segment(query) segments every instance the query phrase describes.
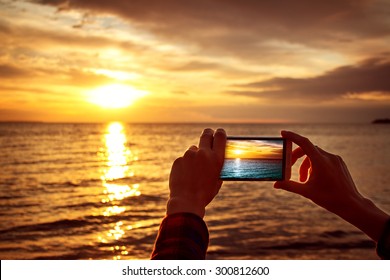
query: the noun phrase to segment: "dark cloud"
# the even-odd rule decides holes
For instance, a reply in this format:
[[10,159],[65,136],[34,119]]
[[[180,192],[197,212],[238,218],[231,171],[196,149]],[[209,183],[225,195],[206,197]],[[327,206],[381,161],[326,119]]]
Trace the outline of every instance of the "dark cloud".
[[194,43],[201,47],[203,52],[208,52],[241,56],[252,56],[265,58],[275,48],[263,43],[267,40],[281,41],[315,47],[343,47],[347,44],[355,44],[357,39],[377,38],[390,35],[390,26],[388,21],[390,2],[382,0],[335,0],[323,1],[301,0],[288,2],[280,0],[267,1],[245,0],[240,1],[234,0],[141,0],[124,1],[120,0],[107,1],[103,0],[90,1],[76,0],[32,0],[33,2],[71,9],[77,9],[90,12],[115,14],[147,29],[159,35],[186,43]]
[[24,77],[30,75],[30,73],[25,70],[22,69],[8,64],[0,64],[0,79],[17,78]]
[[267,75],[267,73],[262,73],[251,71],[247,69],[241,69],[236,67],[228,63],[224,63],[222,60],[221,63],[211,62],[192,60],[193,61],[176,66],[169,67],[168,69],[166,65],[161,65],[162,69],[175,72],[179,74],[188,74],[188,72],[198,73],[203,72],[209,72],[211,76],[218,73],[226,77],[230,77],[235,78],[252,76],[262,74]]
[[136,50],[136,45],[130,42],[110,39],[100,36],[89,36],[87,37],[68,32],[57,33],[50,31],[41,30],[25,26],[24,27],[16,26],[6,28],[0,23],[0,39],[5,40],[12,36],[13,44],[16,45],[21,45],[33,47],[49,47],[55,44],[70,47],[77,47],[93,48],[115,46],[123,44],[123,47],[129,49],[132,47]]
[[[74,47],[88,48],[91,50],[96,50],[97,54],[101,48],[107,48],[111,47],[120,48],[124,51],[130,51],[133,53],[142,54],[150,49],[146,46],[124,38],[112,37],[101,35],[93,35],[89,34],[86,37],[84,33],[75,32],[71,30],[59,32],[52,30],[48,30],[38,29],[34,27],[25,25],[13,25],[8,22],[0,20],[0,41],[9,43],[4,46],[17,49],[20,52],[24,48],[34,49],[38,52],[49,52],[50,48],[54,46],[59,46],[68,48],[70,50]],[[88,19],[83,20],[88,15],[84,14],[82,21],[87,21]]]
[[72,27],[76,29],[81,28],[82,28],[91,21],[89,18],[89,14],[87,13],[85,13],[82,17],[79,23],[76,24],[72,26]]
[[[249,0],[238,1],[234,0],[189,0],[185,1],[179,0],[134,0],[130,1],[114,0],[109,1],[103,0],[88,1],[80,0],[32,0],[32,2],[62,7],[66,6],[70,9],[88,9],[93,11],[108,12],[114,13],[141,23],[156,25],[163,27],[179,22],[186,26],[202,27],[209,26],[210,31],[216,26],[222,27],[226,30],[239,27],[251,27],[264,29],[276,24],[278,28],[286,27],[290,30],[294,27],[300,27],[311,28],[311,24],[317,26],[330,27],[337,23],[347,29],[355,26],[367,26],[361,30],[355,30],[363,33],[369,24],[380,26],[381,22],[372,18],[373,4],[379,4],[383,5],[387,2],[364,0],[330,0],[321,2],[308,0],[299,0],[289,4],[282,0],[265,1]],[[383,11],[383,7],[375,12]],[[269,23],[263,27],[264,22]],[[176,26],[177,30],[182,26]],[[388,31],[387,27],[382,29]],[[358,14],[360,18],[355,18]]]
[[207,71],[221,68],[221,65],[217,63],[205,62],[196,61],[193,61],[189,62],[180,66],[174,67],[169,70],[180,71]]
[[[52,83],[57,84],[61,83],[66,85],[70,84],[74,86],[89,87],[94,87],[111,83],[116,81],[104,75],[101,75],[76,69],[57,69],[55,70],[51,69],[31,68],[27,70],[16,67],[12,65],[6,64],[0,64],[0,79],[15,79],[33,78],[38,79],[44,77],[52,77],[51,80]],[[16,87],[14,88],[8,88],[8,90],[20,90],[23,88]],[[0,86],[0,90],[4,88],[4,85]],[[32,91],[28,87],[26,91]]]
[[256,121],[273,122],[291,122],[295,123],[299,122],[324,123],[337,123],[341,121],[349,123],[369,123],[373,120],[379,118],[388,118],[389,106],[385,104],[371,104],[373,105],[362,104],[355,106],[341,105],[343,106],[319,106],[318,104],[295,106],[284,105],[277,102],[267,104],[254,104],[231,106],[192,107],[188,109],[207,116],[211,118],[224,122],[229,122],[233,121],[238,122]]
[[363,61],[355,65],[350,65],[339,67],[322,75],[309,78],[297,78],[279,77],[257,82],[249,83],[241,86],[240,90],[231,91],[232,94],[256,97],[279,97],[315,99],[319,98],[324,100],[344,96],[348,94],[379,92],[383,94],[390,95],[390,53],[385,55],[371,58]]

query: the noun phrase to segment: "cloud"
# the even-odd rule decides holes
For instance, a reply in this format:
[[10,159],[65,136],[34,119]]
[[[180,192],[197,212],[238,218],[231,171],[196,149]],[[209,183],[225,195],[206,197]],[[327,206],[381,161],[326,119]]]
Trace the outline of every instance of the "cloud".
[[207,62],[195,61],[191,61],[189,62],[184,64],[180,66],[174,67],[170,70],[177,71],[187,71],[192,72],[203,71],[207,71],[215,69],[221,68],[221,65],[217,63]]
[[23,77],[28,76],[31,74],[27,71],[9,64],[0,64],[0,79],[9,79]]
[[247,59],[258,59],[269,63],[273,60],[267,60],[271,54],[287,58],[286,53],[275,51],[275,46],[269,42],[284,42],[285,46],[280,46],[292,55],[291,46],[306,46],[314,49],[321,48],[344,50],[351,47],[360,49],[362,41],[355,45],[356,40],[370,40],[390,35],[390,25],[387,19],[386,11],[390,6],[390,2],[383,0],[335,0],[323,1],[299,0],[289,4],[282,0],[264,1],[244,0],[240,1],[232,0],[219,1],[215,0],[135,0],[131,1],[113,0],[109,1],[101,0],[92,1],[74,0],[32,0],[32,2],[55,6],[62,9],[79,10],[83,12],[115,14],[137,26],[141,27],[166,40],[178,42],[189,45],[193,44],[200,48],[198,52],[234,56]]
[[390,37],[390,22],[387,15],[390,5],[389,0],[331,0],[322,2],[307,0],[288,1],[224,0],[98,0],[94,1],[76,0],[17,0],[4,7],[4,18],[0,19],[0,39],[3,43],[0,53],[0,76],[2,83],[3,101],[5,92],[10,103],[17,94],[21,98],[49,97],[50,93],[56,94],[71,93],[75,98],[89,88],[112,82],[123,73],[138,73],[139,79],[133,82],[151,92],[150,96],[132,108],[133,117],[145,121],[215,121],[259,121],[300,121],[309,119],[315,121],[370,119],[375,113],[388,111],[390,89],[385,75],[389,72],[389,54],[375,55],[387,51]]
[[[83,69],[103,67],[118,71],[125,72],[140,68],[136,60],[145,57],[152,57],[150,48],[126,37],[110,36],[106,31],[92,33],[87,30],[75,30],[71,27],[67,28],[60,25],[54,21],[44,27],[15,22],[8,18],[0,21],[0,40],[4,43],[0,52],[0,79],[23,78],[42,76],[51,77],[46,83],[60,79],[64,80],[68,79],[69,85],[88,85],[93,86],[107,82],[111,82],[100,75],[86,74]],[[131,56],[138,56],[132,60],[132,64],[127,63]]]
[[390,101],[390,94],[382,92],[367,92],[363,93],[349,93],[345,95],[345,98],[348,99],[367,100],[372,101]]
[[40,47],[45,49],[46,53],[51,48],[56,47],[69,48],[74,47],[87,48],[91,49],[92,48],[99,50],[100,47],[111,47],[123,44],[123,48],[130,49],[135,51],[137,46],[131,42],[126,40],[121,40],[117,38],[110,38],[107,36],[101,36],[93,35],[85,36],[83,34],[62,30],[59,33],[58,30],[45,30],[27,26],[19,26],[15,25],[10,27],[8,23],[0,22],[0,38],[4,41],[11,37],[13,45],[27,47],[36,48]]
[[[215,27],[225,30],[236,29],[248,29],[248,27],[263,31],[270,27],[274,30],[286,27],[290,30],[294,28],[314,29],[318,27],[327,28],[341,28],[345,30],[352,30],[357,33],[368,33],[372,35],[372,30],[374,26],[377,33],[390,31],[382,21],[373,16],[383,13],[383,5],[387,6],[385,1],[353,0],[330,0],[319,3],[311,0],[299,0],[289,5],[283,0],[265,1],[241,0],[243,1],[229,0],[220,1],[216,0],[189,0],[185,1],[179,0],[135,0],[131,1],[113,0],[109,1],[103,0],[88,1],[80,0],[32,0],[31,2],[46,4],[69,9],[81,9],[99,12],[110,12],[157,29],[171,28],[173,24],[181,23],[181,26],[175,26],[176,29],[182,29],[189,26],[197,28],[209,26],[202,32],[215,31]],[[296,29],[299,34],[302,30]],[[354,29],[358,26],[363,28]]]
[[[350,106],[341,103],[340,106],[312,104],[310,105],[304,104],[292,106],[288,104],[282,104],[278,102],[274,102],[271,104],[251,104],[236,106],[220,106],[216,105],[209,107],[197,107],[188,109],[200,115],[208,116],[208,118],[217,122],[270,122],[287,123],[285,122],[300,123],[304,122],[319,123],[323,122],[332,123],[347,122],[349,123],[358,122],[368,123],[377,118],[384,118],[388,117],[389,105],[381,103],[365,104],[357,104]],[[279,132],[280,128],[276,127],[275,133]],[[172,108],[172,112],[175,112],[175,108]]]
[[371,95],[373,100],[387,100],[390,95],[390,81],[389,77],[390,69],[390,60],[389,53],[380,56],[369,58],[355,65],[350,65],[342,66],[318,76],[307,78],[300,78],[278,77],[262,81],[249,83],[240,86],[242,89],[230,91],[231,94],[263,98],[265,97],[274,98],[294,98],[311,100],[315,99],[326,100],[344,97],[346,98],[368,100]]
[[[241,77],[246,78],[249,76],[259,75],[259,71],[252,71],[249,69],[235,65],[233,65],[223,61],[219,62],[215,62],[204,60],[190,60],[189,62],[179,63],[176,67],[175,63],[172,63],[172,66],[161,65],[161,69],[168,71],[172,71],[179,75],[196,75],[204,73],[215,76],[227,78],[237,78]],[[260,73],[265,75],[265,73]]]

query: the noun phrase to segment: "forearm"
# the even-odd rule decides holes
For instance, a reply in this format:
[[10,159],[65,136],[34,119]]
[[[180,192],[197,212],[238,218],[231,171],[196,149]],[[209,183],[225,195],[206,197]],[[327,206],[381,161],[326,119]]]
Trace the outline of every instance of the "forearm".
[[390,216],[377,207],[373,202],[368,199],[362,197],[358,197],[353,199],[349,202],[345,204],[342,208],[334,212],[339,216],[345,220],[358,228],[371,238],[371,239],[377,243],[384,230],[385,225]]

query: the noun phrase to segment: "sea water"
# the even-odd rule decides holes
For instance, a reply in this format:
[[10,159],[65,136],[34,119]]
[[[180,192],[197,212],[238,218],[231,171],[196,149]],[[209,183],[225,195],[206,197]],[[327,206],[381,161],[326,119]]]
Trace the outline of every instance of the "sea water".
[[225,159],[223,168],[221,174],[221,179],[229,179],[233,178],[238,180],[240,179],[244,180],[248,179],[259,180],[269,180],[274,181],[283,179],[283,159],[254,159],[236,158],[234,159]]
[[[308,137],[319,147],[343,157],[360,191],[383,209],[390,213],[390,126],[365,124],[118,124],[0,123],[0,259],[148,259],[161,221],[165,214],[170,169],[174,160],[183,154],[193,144],[197,145],[201,131],[206,127],[224,127],[229,135],[265,136],[279,136],[281,129],[290,129]],[[207,259],[376,259],[374,244],[361,232],[336,216],[297,195],[273,188],[273,182],[225,182],[216,198],[207,208],[205,220],[211,233]],[[292,177],[297,179],[297,166],[293,167]]]

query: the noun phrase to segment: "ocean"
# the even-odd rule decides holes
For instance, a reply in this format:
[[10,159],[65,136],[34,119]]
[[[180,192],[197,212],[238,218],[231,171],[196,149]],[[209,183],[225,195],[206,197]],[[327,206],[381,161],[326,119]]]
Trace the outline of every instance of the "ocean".
[[[168,191],[168,181],[171,165],[191,144],[197,144],[200,133],[206,127],[224,127],[228,135],[267,136],[279,136],[281,129],[288,129],[309,137],[319,147],[343,157],[361,193],[368,197],[384,210],[390,213],[390,126],[366,124],[123,124],[119,123],[97,124],[13,123],[0,123],[0,259],[149,259],[160,222],[164,215]],[[225,182],[216,198],[207,208],[205,220],[209,227],[210,239],[207,259],[377,259],[374,243],[357,229],[302,197],[273,188],[273,182]],[[297,179],[297,167],[293,167],[292,177]]]
[[223,180],[229,178],[240,179],[244,180],[248,179],[265,180],[270,180],[274,181],[283,179],[283,159],[254,159],[236,158],[234,159],[225,159],[223,168],[221,172],[221,177]]

